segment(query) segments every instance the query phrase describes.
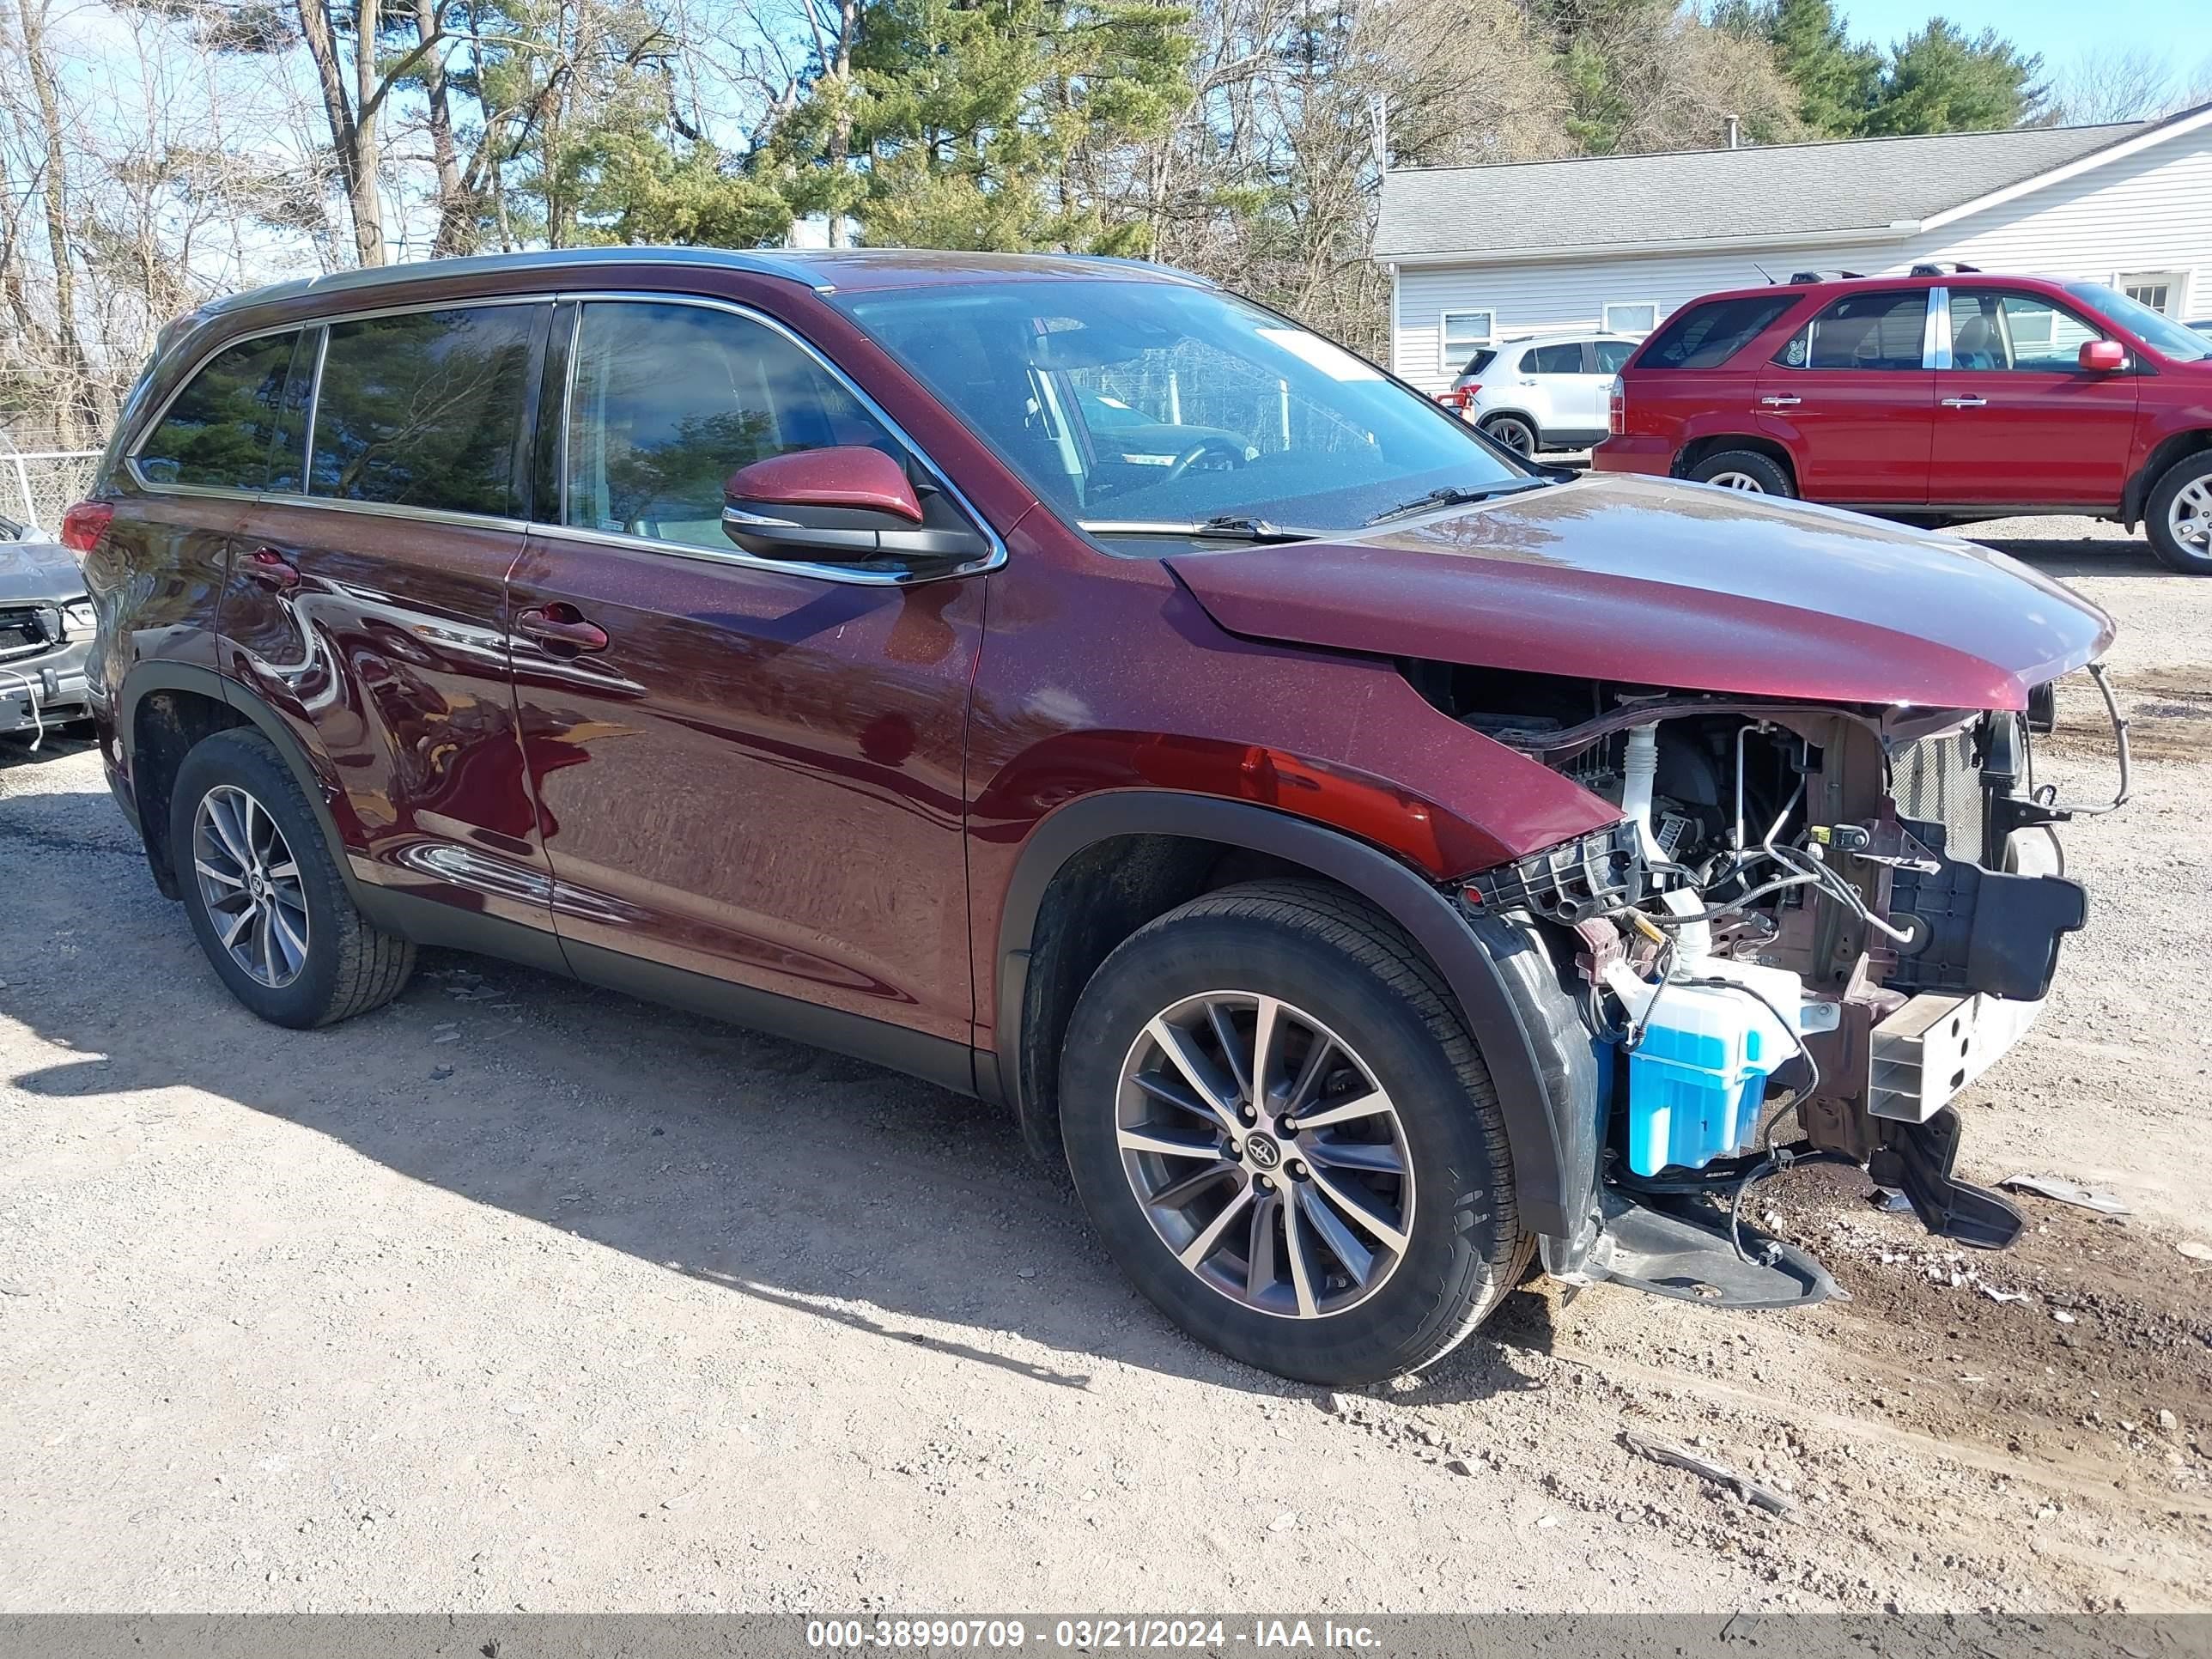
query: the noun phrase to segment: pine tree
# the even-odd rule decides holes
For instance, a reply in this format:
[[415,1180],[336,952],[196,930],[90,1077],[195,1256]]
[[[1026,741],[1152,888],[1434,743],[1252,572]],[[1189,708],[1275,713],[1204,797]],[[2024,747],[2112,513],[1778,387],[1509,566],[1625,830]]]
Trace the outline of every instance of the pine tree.
[[2024,54],[1992,28],[1972,39],[1940,17],[1893,48],[1878,96],[1864,127],[1873,136],[2001,129],[2028,124],[2041,112],[2047,88],[2034,81],[2042,65],[2039,56]]
[[1163,131],[1188,101],[1188,10],[1148,0],[878,0],[860,13],[848,79],[823,76],[779,125],[753,176],[781,193],[794,212],[852,213],[874,243],[1000,251],[1052,247],[1123,252],[1142,244],[1143,227],[1115,209],[1129,145]]

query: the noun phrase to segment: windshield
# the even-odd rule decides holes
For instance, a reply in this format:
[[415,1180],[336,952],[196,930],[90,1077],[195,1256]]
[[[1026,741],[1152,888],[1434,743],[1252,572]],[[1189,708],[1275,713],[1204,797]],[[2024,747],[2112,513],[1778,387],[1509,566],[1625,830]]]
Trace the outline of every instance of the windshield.
[[2130,331],[2165,356],[2176,361],[2196,361],[2212,356],[2212,340],[2101,283],[2064,283],[2067,291],[2096,308],[2110,320]]
[[1522,482],[1526,477],[1478,440],[1464,422],[1322,337],[1218,292],[1166,283],[1077,280],[998,283],[966,289],[924,289],[837,296],[842,306],[995,449],[1042,497],[1072,520],[1152,524],[1241,518],[1326,531],[1352,530],[1398,504],[1435,490],[1478,490]]

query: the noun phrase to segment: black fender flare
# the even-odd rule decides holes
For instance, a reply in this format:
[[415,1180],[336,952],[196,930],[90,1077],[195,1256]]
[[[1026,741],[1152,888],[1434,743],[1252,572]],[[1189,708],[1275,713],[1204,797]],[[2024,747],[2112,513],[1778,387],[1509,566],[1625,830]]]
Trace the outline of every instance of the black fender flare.
[[1532,1032],[1536,1006],[1504,970],[1453,899],[1422,876],[1372,846],[1313,823],[1250,804],[1172,792],[1117,791],[1083,798],[1054,811],[1027,837],[1007,890],[1000,927],[994,1039],[999,1088],[1035,1146],[1042,1103],[1024,1097],[1020,1057],[1030,956],[1042,902],[1054,876],[1069,860],[1098,842],[1125,836],[1167,836],[1209,842],[1289,860],[1358,893],[1407,931],[1440,971],[1462,1012],[1495,1085],[1514,1163],[1518,1207],[1524,1229],[1540,1234],[1568,1235],[1590,1176],[1576,1172],[1578,1135],[1565,1118],[1571,1103],[1554,1095],[1560,1067],[1541,1058],[1560,1034]]
[[[277,713],[245,687],[209,668],[196,665],[156,660],[137,664],[126,675],[116,707],[116,740],[124,751],[135,801],[140,778],[136,751],[138,707],[148,696],[162,691],[179,691],[201,696],[228,706],[270,741],[295,776],[316,817],[341,876],[358,904],[363,888],[354,873],[330,803],[330,792],[294,732]],[[140,825],[141,841],[147,840],[143,821]]]

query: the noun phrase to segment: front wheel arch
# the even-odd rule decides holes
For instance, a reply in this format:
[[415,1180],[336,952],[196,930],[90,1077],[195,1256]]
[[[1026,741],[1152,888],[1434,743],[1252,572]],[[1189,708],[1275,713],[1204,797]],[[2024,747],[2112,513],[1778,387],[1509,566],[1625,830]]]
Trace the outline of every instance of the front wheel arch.
[[[1523,1226],[1534,1234],[1571,1236],[1585,1204],[1593,1155],[1577,1126],[1595,1111],[1560,1052],[1581,1038],[1580,1026],[1566,1032],[1534,1001],[1528,988],[1540,980],[1499,934],[1481,933],[1443,890],[1366,842],[1264,807],[1212,797],[1139,789],[1090,795],[1057,809],[1030,833],[1006,894],[998,939],[994,1050],[978,1054],[979,1081],[1012,1107],[1030,1150],[1048,1158],[1057,1150],[1057,1043],[1089,971],[1078,968],[1063,1006],[1049,954],[1054,943],[1046,927],[1057,881],[1094,848],[1142,838],[1193,842],[1206,854],[1178,878],[1190,884],[1161,889],[1083,943],[1092,968],[1135,928],[1207,890],[1204,873],[1227,854],[1267,860],[1273,872],[1314,876],[1350,891],[1407,933],[1443,979],[1490,1071],[1506,1123]],[[1109,867],[1099,878],[1110,891],[1115,873]]]

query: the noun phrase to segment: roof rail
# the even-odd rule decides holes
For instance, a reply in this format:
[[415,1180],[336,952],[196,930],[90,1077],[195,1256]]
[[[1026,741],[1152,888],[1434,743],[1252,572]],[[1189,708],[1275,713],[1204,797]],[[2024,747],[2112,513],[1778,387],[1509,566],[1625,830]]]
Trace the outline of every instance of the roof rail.
[[201,315],[213,315],[302,295],[398,287],[477,271],[525,271],[594,267],[647,258],[666,264],[742,270],[816,287],[818,279],[805,271],[802,263],[768,250],[757,252],[696,247],[627,246],[505,253],[416,262],[343,270],[262,287],[218,299],[203,308]]

